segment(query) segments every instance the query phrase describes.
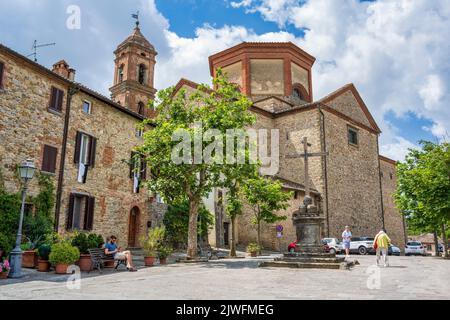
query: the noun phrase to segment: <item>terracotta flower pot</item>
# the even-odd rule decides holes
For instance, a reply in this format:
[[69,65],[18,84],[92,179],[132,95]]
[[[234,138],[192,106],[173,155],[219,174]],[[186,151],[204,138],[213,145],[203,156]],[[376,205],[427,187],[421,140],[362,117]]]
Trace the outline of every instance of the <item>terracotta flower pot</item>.
[[159,260],[161,265],[163,265],[167,264],[167,258],[160,258]]
[[6,272],[0,272],[0,279],[7,279],[9,272],[10,271]]
[[22,267],[27,268],[35,268],[36,266],[37,261],[36,258],[37,256],[35,251],[33,250],[26,250],[28,251],[24,251],[22,255]]
[[44,260],[38,259],[38,271],[41,272],[48,272],[50,269],[50,264],[48,260]]
[[56,274],[67,274],[67,270],[69,266],[69,264],[62,264],[58,263],[57,265],[56,263],[55,270]]
[[146,257],[148,256],[144,257],[144,260],[145,266],[153,266],[155,261],[155,257]]
[[79,265],[81,271],[85,271],[86,272],[91,271],[92,267],[92,263],[91,256],[90,254],[81,254],[80,257],[78,264],[78,267]]

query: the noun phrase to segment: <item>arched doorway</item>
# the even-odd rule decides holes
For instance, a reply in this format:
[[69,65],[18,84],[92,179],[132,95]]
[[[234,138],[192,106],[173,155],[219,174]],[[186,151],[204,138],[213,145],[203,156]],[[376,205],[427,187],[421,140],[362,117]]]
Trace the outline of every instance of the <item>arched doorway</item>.
[[140,211],[138,207],[134,207],[130,212],[129,218],[129,222],[128,243],[128,247],[137,247],[138,245],[138,241],[139,225]]

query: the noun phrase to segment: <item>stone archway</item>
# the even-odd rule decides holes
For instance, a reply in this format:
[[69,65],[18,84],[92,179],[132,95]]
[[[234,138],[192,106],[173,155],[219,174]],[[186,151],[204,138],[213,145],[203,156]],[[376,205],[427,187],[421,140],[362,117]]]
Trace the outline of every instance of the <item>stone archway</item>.
[[130,212],[129,216],[129,220],[128,241],[128,247],[137,247],[138,245],[138,240],[140,221],[140,209],[137,207],[133,207]]

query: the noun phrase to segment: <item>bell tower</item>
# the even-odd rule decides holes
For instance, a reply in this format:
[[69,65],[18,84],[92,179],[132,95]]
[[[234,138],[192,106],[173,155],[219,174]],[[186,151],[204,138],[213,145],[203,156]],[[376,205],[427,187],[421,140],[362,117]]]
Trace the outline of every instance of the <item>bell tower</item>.
[[142,34],[139,27],[139,21],[137,21],[134,29],[131,35],[120,44],[114,52],[115,56],[115,66],[114,85],[110,88],[111,94],[111,99],[132,111],[147,117],[151,117],[155,116],[154,111],[150,110],[146,107],[149,100],[154,99],[156,91],[154,87],[154,69],[156,62],[156,57],[157,53],[152,45]]

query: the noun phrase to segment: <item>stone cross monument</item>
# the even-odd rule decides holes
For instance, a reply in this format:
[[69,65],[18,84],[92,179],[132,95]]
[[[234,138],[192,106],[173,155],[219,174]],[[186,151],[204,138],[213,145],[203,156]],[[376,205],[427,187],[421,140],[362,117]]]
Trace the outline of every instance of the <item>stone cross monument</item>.
[[298,247],[298,251],[303,252],[323,252],[323,246],[321,241],[322,227],[324,219],[321,215],[317,208],[313,203],[310,195],[309,180],[309,165],[308,161],[310,157],[325,157],[329,154],[326,152],[312,153],[308,152],[308,147],[312,146],[308,142],[306,137],[303,138],[304,154],[290,154],[286,156],[289,158],[304,158],[304,175],[305,197],[303,203],[298,210],[294,212],[292,217],[296,230]]

